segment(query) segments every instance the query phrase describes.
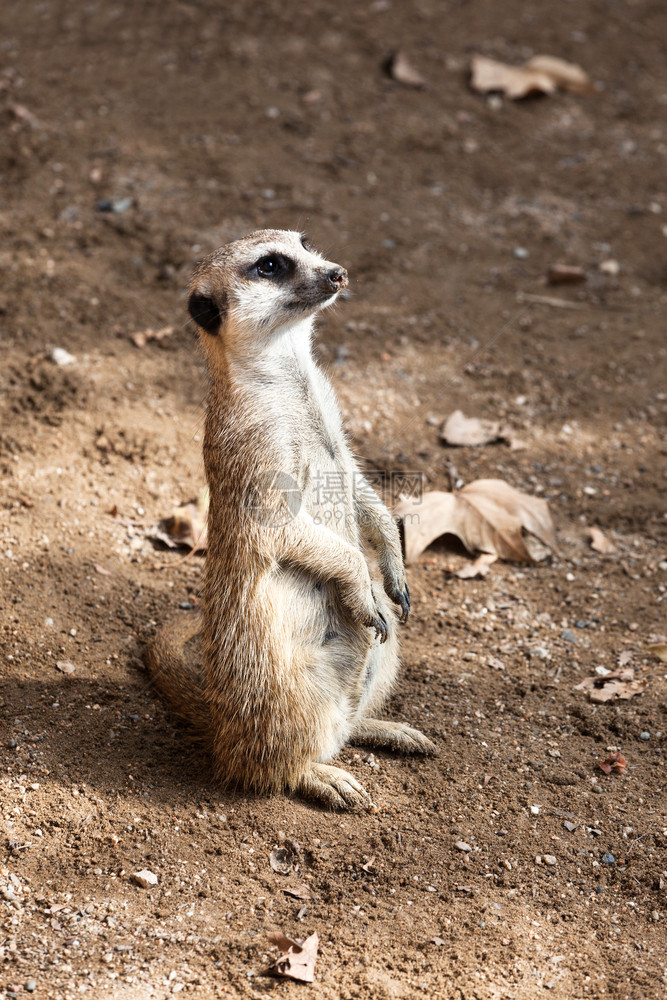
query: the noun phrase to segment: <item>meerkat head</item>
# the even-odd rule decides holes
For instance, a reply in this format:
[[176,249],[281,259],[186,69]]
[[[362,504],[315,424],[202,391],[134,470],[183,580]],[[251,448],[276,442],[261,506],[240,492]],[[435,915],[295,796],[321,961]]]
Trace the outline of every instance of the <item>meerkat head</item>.
[[189,291],[188,308],[191,316],[203,332],[204,344],[211,337],[219,337],[226,346],[241,349],[266,343],[280,330],[292,326],[332,303],[348,282],[346,269],[325,259],[308,245],[307,239],[301,233],[277,230],[260,230],[223,247],[199,263],[195,270]]

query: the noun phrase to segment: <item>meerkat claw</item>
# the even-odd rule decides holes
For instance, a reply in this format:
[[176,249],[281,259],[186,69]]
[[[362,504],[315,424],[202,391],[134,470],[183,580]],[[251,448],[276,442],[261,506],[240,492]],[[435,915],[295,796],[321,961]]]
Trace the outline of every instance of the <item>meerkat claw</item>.
[[369,627],[374,629],[376,637],[379,637],[381,645],[385,642],[388,636],[388,627],[386,619],[380,610],[376,608],[377,618],[371,618],[368,624]]

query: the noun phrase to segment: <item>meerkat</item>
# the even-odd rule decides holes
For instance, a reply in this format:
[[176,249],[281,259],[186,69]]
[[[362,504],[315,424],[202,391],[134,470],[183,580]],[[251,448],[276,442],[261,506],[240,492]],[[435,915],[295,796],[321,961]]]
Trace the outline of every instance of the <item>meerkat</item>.
[[[410,605],[397,526],[385,506],[364,478],[347,443],[333,387],[314,358],[311,346],[315,313],[332,304],[348,283],[347,272],[312,249],[301,233],[264,229],[223,247],[196,265],[187,301],[207,359],[210,381],[203,450],[210,501],[201,613],[166,626],[146,650],[149,673],[177,712],[207,737],[217,779],[260,794],[288,791],[337,809],[373,805],[357,778],[329,762],[347,742],[427,754],[436,748],[421,732],[403,723],[377,720],[374,715],[392,689],[399,663],[397,625],[408,618]],[[364,536],[375,549],[382,582],[373,580],[362,545]]]

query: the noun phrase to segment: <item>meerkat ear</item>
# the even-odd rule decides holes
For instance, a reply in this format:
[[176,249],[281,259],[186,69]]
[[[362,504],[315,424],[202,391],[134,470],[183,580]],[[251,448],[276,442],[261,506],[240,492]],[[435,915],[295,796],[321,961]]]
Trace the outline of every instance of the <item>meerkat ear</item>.
[[193,291],[188,300],[188,308],[191,318],[203,329],[211,335],[218,335],[226,310],[224,303],[220,305],[209,296],[197,291]]

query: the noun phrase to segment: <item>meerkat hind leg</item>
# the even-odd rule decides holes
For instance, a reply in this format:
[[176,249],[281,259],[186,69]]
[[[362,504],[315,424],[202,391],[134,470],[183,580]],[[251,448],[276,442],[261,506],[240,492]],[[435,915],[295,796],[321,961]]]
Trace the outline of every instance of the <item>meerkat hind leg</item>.
[[385,747],[403,753],[416,753],[429,754],[437,751],[435,746],[422,732],[404,723],[364,718],[357,723],[348,742],[354,745],[367,745],[379,747]]
[[367,809],[373,809],[372,800],[364,788],[351,774],[340,768],[327,764],[312,762],[303,776],[293,787],[293,791],[306,798],[316,800],[332,809],[341,810],[363,807]]

